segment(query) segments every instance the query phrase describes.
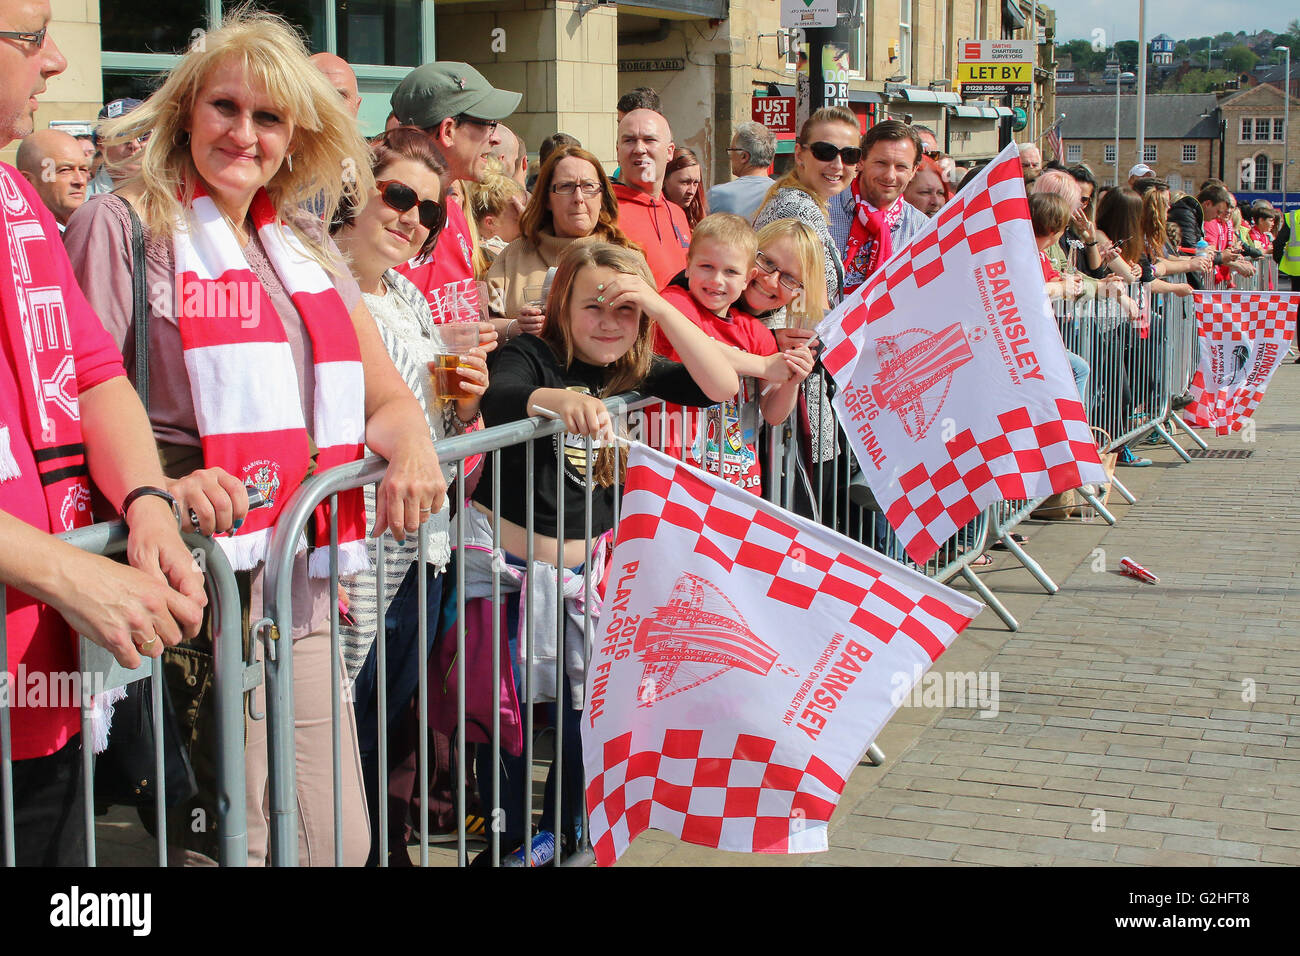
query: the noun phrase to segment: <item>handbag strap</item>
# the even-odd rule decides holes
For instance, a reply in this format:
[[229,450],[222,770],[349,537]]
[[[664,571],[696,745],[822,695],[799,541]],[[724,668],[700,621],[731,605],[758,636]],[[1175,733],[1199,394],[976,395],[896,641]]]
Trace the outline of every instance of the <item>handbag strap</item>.
[[144,239],[142,223],[130,202],[122,199],[130,217],[131,231],[132,278],[132,323],[135,359],[134,366],[134,386],[145,408],[149,410],[149,375],[148,371],[149,345],[149,315],[146,304]]

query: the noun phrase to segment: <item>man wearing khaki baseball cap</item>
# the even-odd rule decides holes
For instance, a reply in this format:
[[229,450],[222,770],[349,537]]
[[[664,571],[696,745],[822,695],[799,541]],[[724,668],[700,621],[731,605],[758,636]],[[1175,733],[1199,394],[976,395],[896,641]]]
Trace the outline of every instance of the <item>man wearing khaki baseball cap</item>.
[[494,88],[478,70],[464,62],[436,61],[416,68],[400,82],[391,97],[392,114],[398,123],[422,128],[433,139],[447,164],[447,172],[440,177],[447,216],[443,230],[430,254],[398,268],[425,294],[436,322],[464,318],[467,310],[479,310],[479,289],[474,279],[472,235],[452,184],[460,180],[481,181],[494,148],[501,144],[497,123],[517,109],[523,94]]

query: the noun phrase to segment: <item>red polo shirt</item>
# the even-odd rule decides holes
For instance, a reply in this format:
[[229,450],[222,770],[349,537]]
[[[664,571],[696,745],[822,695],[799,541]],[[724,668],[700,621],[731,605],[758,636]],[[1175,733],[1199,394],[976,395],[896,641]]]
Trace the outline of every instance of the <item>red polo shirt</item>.
[[446,223],[428,257],[419,257],[397,267],[397,271],[405,276],[419,289],[429,303],[434,321],[439,324],[461,318],[456,309],[471,307],[476,313],[478,308],[478,294],[473,269],[473,243],[467,220],[458,202],[451,196],[446,203]]
[[657,286],[663,287],[686,267],[688,250],[692,233],[683,208],[661,196],[654,200],[646,193],[616,182],[613,188],[619,203],[619,227],[626,236],[641,246]]

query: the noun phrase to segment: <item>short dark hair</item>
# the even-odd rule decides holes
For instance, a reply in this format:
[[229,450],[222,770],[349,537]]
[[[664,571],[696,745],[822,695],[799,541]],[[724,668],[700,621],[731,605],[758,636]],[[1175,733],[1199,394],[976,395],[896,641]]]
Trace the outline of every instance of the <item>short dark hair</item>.
[[543,165],[554,151],[562,147],[569,146],[581,147],[580,141],[569,134],[561,132],[556,132],[547,137],[539,146],[538,157],[538,165]]
[[[407,160],[422,164],[436,175],[441,176],[447,172],[446,161],[434,140],[421,128],[401,125],[370,140],[370,156],[372,172],[377,173],[396,161]],[[356,214],[360,207],[346,195],[338,208],[329,228],[331,234],[354,223]],[[430,231],[418,254],[425,255],[438,240],[439,231]],[[447,200],[444,194],[439,200],[445,208]]]
[[896,120],[886,120],[872,126],[861,138],[860,145],[864,160],[873,145],[879,142],[909,142],[914,146],[915,154],[914,166],[918,164],[923,154],[923,146],[919,135],[914,127]]
[[1223,185],[1209,184],[1204,184],[1197,197],[1198,201],[1203,204],[1230,203],[1232,198],[1230,193]]
[[1095,190],[1097,186],[1097,180],[1089,167],[1085,164],[1079,163],[1067,167],[1066,172],[1081,184],[1090,184]]
[[655,89],[648,87],[638,87],[618,98],[616,110],[623,113],[628,113],[638,109],[648,109],[658,112],[662,112],[660,96]]
[[1148,192],[1154,189],[1161,190],[1167,190],[1170,188],[1167,180],[1153,176],[1137,178],[1133,183],[1133,187],[1140,195],[1144,195]]

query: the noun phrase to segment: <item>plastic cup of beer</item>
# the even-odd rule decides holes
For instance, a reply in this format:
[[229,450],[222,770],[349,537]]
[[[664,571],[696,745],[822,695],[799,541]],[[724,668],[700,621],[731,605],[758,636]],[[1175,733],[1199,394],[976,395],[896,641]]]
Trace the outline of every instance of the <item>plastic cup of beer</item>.
[[442,344],[434,361],[428,363],[434,394],[440,400],[459,400],[473,397],[463,388],[463,381],[458,373],[464,355],[477,346],[479,341],[478,322],[456,322],[440,325],[437,329]]

